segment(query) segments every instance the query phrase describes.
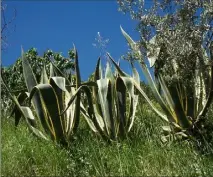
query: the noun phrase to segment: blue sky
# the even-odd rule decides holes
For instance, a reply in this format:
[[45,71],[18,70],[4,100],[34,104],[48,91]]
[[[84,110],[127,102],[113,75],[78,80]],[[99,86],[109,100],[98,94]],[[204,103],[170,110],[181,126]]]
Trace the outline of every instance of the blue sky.
[[[51,49],[55,52],[62,52],[62,56],[68,56],[67,52],[72,47],[72,43],[74,43],[79,53],[79,60],[82,79],[86,80],[90,74],[94,71],[97,59],[99,55],[100,51],[92,45],[94,43],[97,32],[100,32],[101,36],[109,39],[109,43],[107,47],[107,50],[115,60],[118,60],[120,56],[124,54],[128,49],[127,43],[121,33],[120,29],[120,25],[132,36],[134,40],[139,40],[139,33],[135,30],[137,22],[136,22],[131,19],[129,14],[125,15],[118,11],[118,4],[114,1],[107,1],[40,1],[33,1],[29,2],[25,1],[7,1],[7,11],[9,17],[12,13],[11,9],[16,8],[17,12],[17,17],[13,23],[16,25],[15,31],[10,33],[8,40],[9,45],[6,51],[3,51],[2,56],[2,63],[4,67],[14,63],[19,56],[20,58],[21,44],[26,52],[28,50],[32,47],[36,47],[41,56],[46,49]],[[121,65],[124,70],[129,73],[130,71],[130,67],[126,61],[122,61]]]

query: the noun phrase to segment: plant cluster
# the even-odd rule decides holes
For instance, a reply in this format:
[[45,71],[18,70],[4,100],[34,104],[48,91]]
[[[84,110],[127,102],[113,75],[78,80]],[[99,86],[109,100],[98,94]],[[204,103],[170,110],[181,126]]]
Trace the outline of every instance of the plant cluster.
[[[129,13],[133,19],[138,21],[137,29],[140,33],[140,40],[135,42],[123,31],[131,47],[132,51],[128,53],[126,59],[133,61],[137,60],[141,63],[142,69],[150,82],[149,83],[155,88],[153,91],[164,112],[170,120],[169,122],[176,123],[188,134],[196,134],[203,131],[201,127],[207,127],[204,118],[211,103],[213,98],[213,67],[212,63],[213,59],[213,4],[210,0],[205,1],[195,0],[167,0],[150,2],[151,6],[147,5],[144,0],[135,0],[131,1],[125,0],[119,0],[119,9],[125,13]],[[147,60],[151,68],[154,67],[154,77],[149,73],[148,68],[145,64]],[[175,129],[180,129],[175,126]]]
[[[210,49],[210,57],[204,51],[194,58],[197,67],[195,67],[190,71],[194,71],[191,74],[191,82],[187,84],[181,79],[176,79],[171,83],[168,82],[165,73],[158,72],[155,76],[155,80],[149,70],[149,68],[146,64],[143,56],[138,46],[126,32],[121,28],[123,35],[124,35],[133,51],[139,53],[140,60],[139,60],[142,70],[152,89],[153,94],[160,105],[163,111],[158,110],[150,104],[153,109],[159,116],[171,125],[163,127],[163,128],[167,135],[166,137],[170,136],[171,132],[185,137],[192,136],[198,133],[199,134],[201,127],[205,124],[204,118],[212,102],[213,96],[213,65],[209,65],[208,62],[213,60],[213,48]],[[161,45],[157,47],[159,47],[158,51],[160,51],[148,56],[148,60],[151,67],[153,66],[160,56]],[[173,68],[173,72],[170,71],[170,73],[178,76],[181,74],[177,70],[184,70],[179,64],[174,61],[171,64]],[[151,39],[151,42],[147,43],[148,52],[152,52],[154,50],[149,43],[155,44],[155,37]],[[144,98],[150,103],[150,99],[143,93]],[[203,63],[206,67],[200,67]],[[158,88],[158,83],[160,87],[160,91]]]
[[[104,51],[104,57],[108,57],[105,72],[101,69],[100,59],[99,57],[95,71],[90,77],[88,82],[81,81],[77,50],[74,48],[69,54],[74,63],[69,63],[67,68],[74,68],[75,73],[74,77],[71,72],[66,73],[67,67],[66,62],[56,53],[55,58],[56,63],[51,60],[44,60],[50,63],[38,60],[31,63],[30,55],[22,53],[22,59],[18,61],[18,66],[23,69],[23,77],[25,81],[27,89],[20,93],[17,97],[13,95],[11,89],[3,79],[3,83],[14,103],[15,107],[12,112],[15,114],[16,124],[17,126],[21,116],[24,117],[30,130],[35,134],[45,139],[51,139],[63,144],[69,144],[73,135],[77,130],[81,114],[85,119],[92,131],[104,138],[104,139],[113,141],[125,138],[131,129],[135,119],[135,114],[137,110],[138,98],[140,94],[155,113],[167,123],[163,127],[164,135],[161,140],[166,141],[169,137],[191,138],[196,139],[202,137],[202,133],[206,126],[205,117],[213,99],[213,62],[212,3],[209,1],[190,1],[186,0],[176,1],[164,1],[160,3],[155,0],[151,9],[144,9],[144,2],[140,0],[136,1],[125,1],[119,1],[124,11],[130,11],[133,18],[139,20],[139,30],[141,33],[141,40],[136,42],[121,28],[122,33],[126,39],[132,51],[128,57],[132,70],[133,75],[131,76],[122,71],[119,66],[110,55]],[[155,101],[141,84],[139,75],[134,65],[134,61],[138,61],[152,91]],[[50,58],[53,53],[49,51],[43,56]],[[149,70],[154,66],[154,74]],[[33,56],[38,55],[32,49]],[[98,37],[101,42],[100,33],[99,32]],[[104,42],[102,48],[106,46]]]
[[[68,55],[69,53],[69,58],[66,58],[61,55],[61,53],[53,52],[52,50],[48,50],[44,52],[43,56],[39,56],[37,51],[35,48],[31,48],[26,52],[26,56],[31,66],[36,78],[37,82],[41,81],[40,80],[42,68],[45,66],[45,67],[49,69],[47,71],[49,72],[50,63],[53,62],[64,74],[69,75],[70,72],[74,70],[74,64],[73,60],[74,58],[73,51],[69,49]],[[3,77],[5,82],[14,94],[17,95],[22,90],[26,90],[26,87],[23,74],[23,68],[21,58],[18,58],[16,62],[12,65],[8,67],[2,67],[1,72],[2,77]],[[5,108],[5,109],[1,111],[7,110],[10,110],[11,104],[12,102],[6,91],[4,87],[2,87],[1,92],[2,97],[1,100],[1,106]],[[6,111],[1,113],[6,114]]]
[[[71,77],[67,77],[51,60],[48,73],[44,64],[43,66],[39,83],[28,60],[28,55],[22,52],[22,60],[23,74],[28,91],[20,92],[18,96],[14,96],[4,80],[2,79],[3,84],[15,104],[12,114],[15,113],[15,122],[17,126],[21,117],[24,117],[30,130],[36,135],[47,140],[50,139],[59,143],[66,145],[70,143],[72,136],[76,131],[80,120],[80,114],[82,114],[91,129],[102,137],[107,140],[116,140],[125,138],[132,127],[134,121],[138,100],[138,94],[141,94],[150,106],[163,120],[167,122],[167,126],[162,127],[167,136],[162,136],[164,141],[175,134],[175,137],[196,137],[196,133],[200,133],[200,124],[203,120],[212,101],[213,87],[212,88],[213,80],[213,65],[206,69],[200,68],[194,70],[194,78],[193,87],[186,85],[179,79],[171,85],[165,79],[165,75],[158,73],[154,79],[146,64],[138,46],[126,32],[121,28],[123,34],[133,51],[139,54],[140,59],[139,62],[144,74],[161,109],[157,108],[156,106],[146,93],[140,83],[140,77],[133,63],[131,62],[133,77],[122,71],[119,66],[107,52],[107,54],[115,69],[114,73],[108,62],[105,73],[102,71],[99,57],[93,79],[87,82],[81,82],[80,71],[78,61],[78,54],[75,48],[73,50],[75,76],[75,83]],[[212,59],[212,49],[209,57],[203,53],[201,58],[197,58],[196,62],[198,65]],[[154,65],[160,55],[160,51],[149,57],[149,64]],[[180,69],[179,64],[173,63],[173,69]],[[147,44],[151,52],[151,45]],[[156,41],[152,38],[151,44]],[[157,84],[161,85],[159,91]]]
[[[30,63],[28,59],[28,55],[22,52],[22,62],[23,74],[27,89],[27,91],[20,91],[17,97],[15,96],[2,77],[2,82],[9,94],[15,105],[11,115],[15,114],[15,125],[18,125],[21,117],[24,117],[31,132],[44,139],[51,139],[54,141],[64,144],[69,144],[73,134],[77,129],[80,118],[80,112],[82,113],[91,129],[96,133],[99,133],[104,139],[111,140],[116,140],[120,138],[124,138],[130,130],[133,124],[135,116],[136,108],[138,101],[138,95],[135,94],[134,80],[120,69],[114,60],[109,56],[117,71],[113,73],[108,62],[105,74],[104,74],[101,68],[100,59],[98,61],[93,80],[85,83],[81,82],[80,71],[78,63],[78,55],[76,49],[74,49],[74,55],[75,81],[74,83],[72,77],[67,77],[51,60],[48,74],[45,64],[43,66],[39,82],[37,80]],[[134,73],[133,77],[139,82],[138,74]],[[83,92],[85,95],[84,100],[80,99]]]

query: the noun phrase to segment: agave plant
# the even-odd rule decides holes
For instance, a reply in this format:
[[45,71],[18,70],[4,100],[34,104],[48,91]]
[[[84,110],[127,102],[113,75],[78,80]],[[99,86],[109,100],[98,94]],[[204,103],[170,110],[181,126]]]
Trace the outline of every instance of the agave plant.
[[[43,68],[41,76],[40,83],[37,83],[37,81],[30,65],[22,49],[22,61],[23,71],[24,77],[28,92],[20,93],[18,97],[13,95],[5,84],[3,80],[3,84],[9,93],[11,97],[15,104],[12,114],[15,114],[15,122],[17,126],[21,117],[23,116],[27,122],[29,129],[36,135],[47,140],[50,139],[59,143],[65,144],[69,143],[70,139],[72,135],[76,130],[79,122],[80,114],[80,93],[76,95],[73,103],[66,111],[62,116],[61,112],[66,108],[69,101],[72,97],[76,90],[80,85],[81,81],[80,77],[80,73],[78,63],[78,55],[76,50],[74,48],[75,54],[75,62],[76,80],[75,87],[67,87],[66,83],[73,85],[70,81],[64,77],[62,72],[52,63],[50,69],[50,76],[48,77],[45,67]],[[29,105],[24,107],[23,103],[28,99]]]
[[[213,65],[208,63],[213,60],[213,50],[211,47],[210,55],[205,54],[205,51],[201,52],[201,56],[194,59],[197,66],[201,63],[206,67],[200,67],[195,67],[193,74],[192,81],[192,86],[183,83],[182,80],[178,79],[170,85],[165,81],[165,75],[163,75],[159,72],[154,79],[145,61],[139,48],[137,43],[121,28],[122,33],[128,42],[132,50],[137,53],[140,58],[139,62],[143,72],[148,82],[152,89],[153,94],[160,105],[163,111],[157,109],[151,102],[150,100],[137,83],[135,84],[139,91],[144,97],[148,102],[153,110],[164,120],[169,123],[170,126],[164,126],[163,129],[167,132],[171,132],[185,136],[193,135],[193,132],[198,130],[198,124],[206,114],[207,110],[211,103],[213,98]],[[148,62],[149,60],[150,67],[155,66],[156,61],[158,60],[161,49],[161,46],[156,44],[156,36],[146,43]],[[174,61],[176,60],[171,60],[171,65],[173,69],[173,74],[178,76],[178,70],[181,70],[180,66]],[[158,84],[160,84],[161,92],[158,88]],[[154,43],[155,48],[151,47]]]
[[[91,93],[88,86],[83,85],[77,90],[81,90],[85,92],[87,96],[87,105],[81,104],[81,112],[86,120],[89,126],[95,133],[99,133],[104,139],[111,140],[116,140],[119,138],[125,138],[127,134],[132,128],[135,117],[136,109],[138,101],[138,95],[135,94],[135,89],[133,80],[127,74],[120,70],[119,66],[113,61],[115,65],[119,70],[119,74],[118,72],[113,73],[108,61],[106,69],[104,76],[100,63],[100,59],[99,57],[94,75],[93,90],[91,95]],[[74,98],[70,101],[67,108],[69,107],[69,104],[71,104]],[[79,93],[76,91],[76,95]]]

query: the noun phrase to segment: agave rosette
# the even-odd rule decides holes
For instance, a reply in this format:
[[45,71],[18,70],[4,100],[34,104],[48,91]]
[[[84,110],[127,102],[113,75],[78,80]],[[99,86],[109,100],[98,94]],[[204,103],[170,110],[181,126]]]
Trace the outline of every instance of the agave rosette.
[[[104,76],[100,63],[100,59],[99,57],[97,64],[94,76],[93,88],[93,92],[91,93],[87,85],[82,85],[76,92],[76,96],[80,90],[85,92],[87,96],[87,100],[88,104],[86,105],[81,104],[81,112],[88,124],[91,129],[95,132],[100,134],[104,139],[111,140],[116,140],[119,138],[124,138],[131,129],[135,118],[136,108],[138,101],[138,95],[135,94],[135,89],[132,78],[122,71],[116,63],[115,64],[119,72],[113,72],[108,62]],[[74,97],[73,97],[68,106],[72,103]]]
[[[189,94],[189,88],[185,85],[179,80],[176,84],[169,86],[165,83],[164,77],[158,74],[156,78],[154,79],[147,66],[142,55],[141,56],[140,65],[145,76],[149,84],[156,99],[160,105],[163,111],[158,110],[150,101],[150,100],[137,83],[134,84],[147,101],[151,107],[162,119],[166,121],[171,125],[170,127],[164,126],[163,129],[168,132],[172,132],[170,128],[175,128],[176,131],[180,131],[184,132],[189,129],[188,133],[190,134],[190,131],[199,120],[205,115],[210,104],[212,100],[213,94],[213,65],[208,66],[208,62],[212,60],[212,48],[210,52],[210,58],[205,52],[203,48],[203,52],[201,57],[196,59],[196,65],[199,66],[199,62],[203,62],[207,67],[203,68],[199,68],[195,70],[194,81],[194,88],[190,91],[194,94]],[[148,42],[146,42],[147,46],[147,56],[150,67],[154,66],[157,59],[158,59],[160,51],[160,46],[156,46],[156,35]],[[130,45],[131,49],[136,52],[139,52],[139,48],[135,47],[137,43],[121,28],[122,33]],[[174,70],[174,74],[177,74],[178,67],[179,67],[175,60],[172,60],[171,63]],[[161,92],[159,92],[157,84],[159,83],[161,88]],[[150,46],[155,45],[155,50]]]
[[[76,96],[73,102],[69,107],[64,114],[61,114],[67,106],[69,101],[72,97],[76,90],[79,86],[81,81],[80,76],[78,64],[78,57],[76,49],[75,52],[76,56],[75,59],[76,81],[75,87],[67,87],[67,83],[72,86],[72,83],[64,77],[62,72],[52,63],[50,69],[50,77],[48,77],[46,71],[45,66],[42,71],[40,83],[37,82],[31,67],[23,51],[22,52],[22,58],[23,72],[25,81],[28,91],[23,93],[19,94],[18,98],[12,95],[7,86],[3,83],[6,87],[10,94],[15,104],[12,114],[15,113],[15,121],[17,126],[21,117],[23,116],[27,122],[28,126],[33,133],[42,138],[47,139],[51,139],[60,143],[64,144],[68,143],[73,133],[76,129],[78,125],[80,113],[80,93]],[[23,106],[22,104],[28,98],[30,105],[28,106]]]

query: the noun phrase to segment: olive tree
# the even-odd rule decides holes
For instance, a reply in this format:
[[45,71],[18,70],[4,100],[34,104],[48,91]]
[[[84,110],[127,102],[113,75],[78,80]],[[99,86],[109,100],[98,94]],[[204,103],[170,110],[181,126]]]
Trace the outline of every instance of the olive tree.
[[[168,67],[172,59],[176,60],[183,66],[181,72],[184,72],[180,75],[184,78],[188,77],[193,68],[193,59],[192,55],[198,55],[201,53],[206,52],[209,57],[210,53],[210,46],[212,45],[213,35],[213,4],[212,0],[164,0],[160,1],[156,0],[151,1],[137,0],[118,0],[119,6],[119,10],[125,13],[129,12],[132,18],[138,22],[137,30],[140,32],[140,39],[138,42],[139,47],[145,56],[148,56],[147,49],[145,43],[151,39],[156,35],[155,43],[157,46],[161,45],[161,53],[164,57],[160,56],[158,60],[162,60],[157,62],[154,68],[162,70],[168,70],[172,67]],[[133,58],[137,58],[135,55]],[[208,63],[211,64],[211,61]],[[147,2],[148,4],[144,3]]]

